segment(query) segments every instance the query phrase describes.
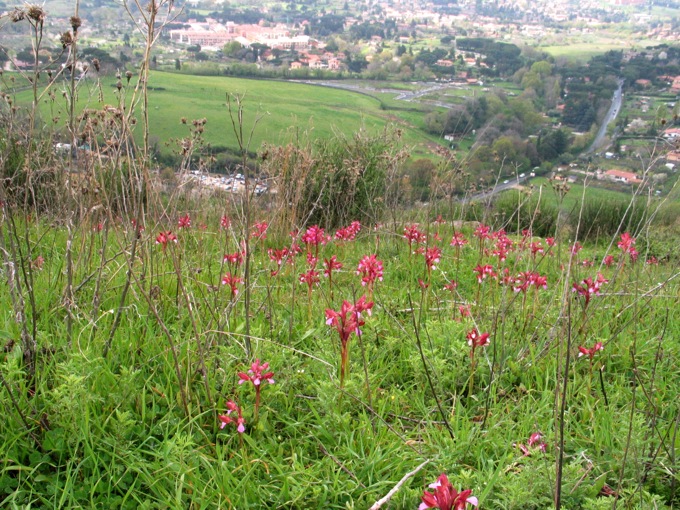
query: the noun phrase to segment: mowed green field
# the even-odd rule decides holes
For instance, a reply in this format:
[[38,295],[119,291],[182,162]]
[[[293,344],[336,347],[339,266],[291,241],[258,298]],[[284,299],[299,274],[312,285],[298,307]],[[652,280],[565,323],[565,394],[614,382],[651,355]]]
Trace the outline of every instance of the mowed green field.
[[[569,183],[569,190],[565,196],[561,206],[565,210],[570,210],[580,207],[583,201],[597,203],[605,203],[613,201],[620,201],[632,198],[632,190],[626,191],[616,191],[600,187],[598,187],[596,180],[595,182],[585,186],[580,183]],[[531,179],[530,183],[535,187],[535,195],[540,192],[540,196],[549,203],[556,205],[558,204],[558,199],[547,178],[541,177]]]
[[[227,95],[240,96],[244,108],[243,131],[247,139],[253,132],[249,150],[256,151],[265,143],[280,144],[299,138],[304,140],[307,136],[312,139],[327,138],[339,134],[350,136],[363,128],[373,133],[393,124],[402,130],[404,143],[417,154],[429,152],[428,145],[437,140],[420,129],[421,119],[410,111],[407,119],[400,118],[399,112],[381,110],[379,100],[363,94],[326,87],[296,83],[223,77],[209,77],[157,72],[152,72],[149,82],[149,112],[151,136],[159,138],[162,151],[169,151],[178,145],[171,143],[188,135],[192,119],[207,119],[204,136],[211,145],[234,148],[238,147],[227,105]],[[101,108],[92,82],[80,91],[78,108]],[[106,79],[102,84],[104,104],[117,105],[115,79]],[[45,103],[43,113],[53,118],[55,112],[64,119],[65,105],[48,110]],[[125,100],[130,101],[135,80],[132,78]],[[30,96],[22,92],[20,99],[27,102]],[[185,126],[181,121],[182,117],[189,121]]]

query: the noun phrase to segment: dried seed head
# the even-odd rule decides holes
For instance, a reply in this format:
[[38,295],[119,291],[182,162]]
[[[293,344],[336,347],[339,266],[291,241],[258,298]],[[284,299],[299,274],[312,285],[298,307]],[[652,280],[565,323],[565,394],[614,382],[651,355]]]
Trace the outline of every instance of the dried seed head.
[[127,79],[128,84],[129,83],[132,76],[133,75],[131,71],[127,70],[125,74]]
[[121,90],[123,85],[122,84],[121,80],[118,80],[116,84],[116,88],[120,91]]
[[36,5],[29,5],[27,9],[26,15],[32,20],[37,23],[41,23],[45,21],[46,13],[42,6]]
[[94,60],[93,58],[92,64],[97,72],[101,71],[100,70],[100,63],[99,59],[95,58]]
[[66,30],[60,37],[60,41],[62,45],[62,48],[65,49],[73,43],[73,38],[70,32]]
[[9,14],[10,20],[14,23],[16,23],[21,21],[25,19],[25,13],[22,9],[16,8]]
[[76,33],[81,25],[82,25],[82,21],[80,17],[76,16],[72,16],[70,19],[71,26],[74,32],[75,33]]

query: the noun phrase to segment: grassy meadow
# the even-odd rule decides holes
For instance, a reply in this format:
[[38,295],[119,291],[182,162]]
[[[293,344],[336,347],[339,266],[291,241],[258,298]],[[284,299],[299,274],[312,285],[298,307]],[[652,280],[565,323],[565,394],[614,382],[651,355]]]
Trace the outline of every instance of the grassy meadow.
[[[242,96],[246,111],[243,127],[247,139],[251,137],[249,150],[258,151],[264,142],[271,144],[282,144],[299,139],[326,139],[338,134],[349,136],[362,129],[372,132],[380,131],[389,125],[402,129],[404,142],[413,148],[413,154],[430,154],[428,145],[437,142],[437,138],[427,134],[422,130],[424,113],[416,115],[411,110],[420,108],[417,104],[393,101],[394,111],[381,109],[381,101],[368,95],[327,87],[280,81],[258,80],[225,77],[199,76],[161,72],[152,72],[149,81],[149,118],[151,135],[158,141],[161,152],[178,151],[178,140],[188,136],[189,129],[180,122],[183,117],[188,120],[206,118],[207,122],[203,138],[214,147],[238,148],[227,106],[227,94]],[[77,107],[80,112],[84,108],[100,109],[105,105],[127,104],[133,97],[134,78],[128,86],[123,76],[124,87],[118,95],[115,78],[103,78],[100,84],[89,80],[79,93]],[[64,107],[45,100],[40,106],[44,118],[66,119]],[[30,93],[24,90],[18,94],[19,102],[30,102]],[[402,113],[399,108],[408,109]]]
[[[3,283],[0,367],[5,418],[0,425],[0,500],[5,508],[369,508],[409,472],[426,463],[416,475],[408,479],[382,508],[418,508],[424,490],[443,472],[458,490],[471,489],[481,508],[550,509],[559,475],[562,509],[610,509],[616,500],[624,509],[672,508],[678,504],[677,480],[679,345],[677,262],[654,259],[643,243],[616,236],[610,249],[587,245],[579,252],[559,233],[555,240],[526,235],[511,235],[448,215],[433,223],[434,210],[418,222],[364,225],[330,231],[304,225],[293,239],[274,211],[254,209],[253,232],[245,232],[236,211],[228,213],[232,221],[220,220],[220,202],[181,201],[141,231],[100,209],[68,229],[39,216],[3,223],[3,242],[10,228],[25,233],[31,245],[17,241],[31,274],[31,288],[20,294]],[[34,328],[38,349],[34,377],[28,377],[20,339]],[[242,240],[250,237],[249,298],[246,294]],[[65,305],[66,266],[72,258],[72,306]],[[28,313],[26,323],[15,321],[16,298],[22,295]],[[324,277],[333,255],[341,265]],[[130,267],[130,292],[120,301]],[[363,296],[372,308],[355,308]],[[262,369],[261,385],[253,382]]]

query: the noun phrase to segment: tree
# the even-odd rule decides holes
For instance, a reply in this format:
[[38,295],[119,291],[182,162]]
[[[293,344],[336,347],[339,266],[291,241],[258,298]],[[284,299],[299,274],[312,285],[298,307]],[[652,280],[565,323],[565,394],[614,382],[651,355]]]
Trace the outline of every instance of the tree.
[[223,46],[222,51],[223,54],[228,57],[235,57],[243,48],[242,44],[237,41],[230,41]]

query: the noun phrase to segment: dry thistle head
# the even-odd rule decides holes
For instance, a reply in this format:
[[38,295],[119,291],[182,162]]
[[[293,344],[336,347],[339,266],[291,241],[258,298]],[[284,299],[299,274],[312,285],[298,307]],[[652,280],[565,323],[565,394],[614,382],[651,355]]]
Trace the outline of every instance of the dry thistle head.
[[9,17],[11,21],[11,22],[16,23],[21,21],[25,19],[25,13],[22,9],[18,8],[15,8],[14,10],[9,13]]
[[60,41],[62,45],[62,48],[65,49],[73,43],[73,38],[70,31],[65,31],[60,37]]
[[157,14],[158,10],[158,6],[156,0],[150,0],[149,4],[147,6],[147,11],[151,14]]
[[26,14],[28,18],[37,24],[41,24],[45,21],[46,13],[42,6],[37,5],[28,5],[27,7]]
[[122,86],[122,81],[119,79],[116,84],[116,88],[118,89],[119,92],[121,90],[123,85]]
[[92,60],[92,64],[97,72],[101,71],[100,70],[100,63],[99,59],[96,58]]
[[131,78],[133,74],[132,72],[128,70],[125,74],[126,75],[127,83],[129,83]]
[[77,33],[78,29],[82,25],[82,21],[80,17],[76,16],[72,16],[70,19],[71,26],[73,30],[74,33]]

